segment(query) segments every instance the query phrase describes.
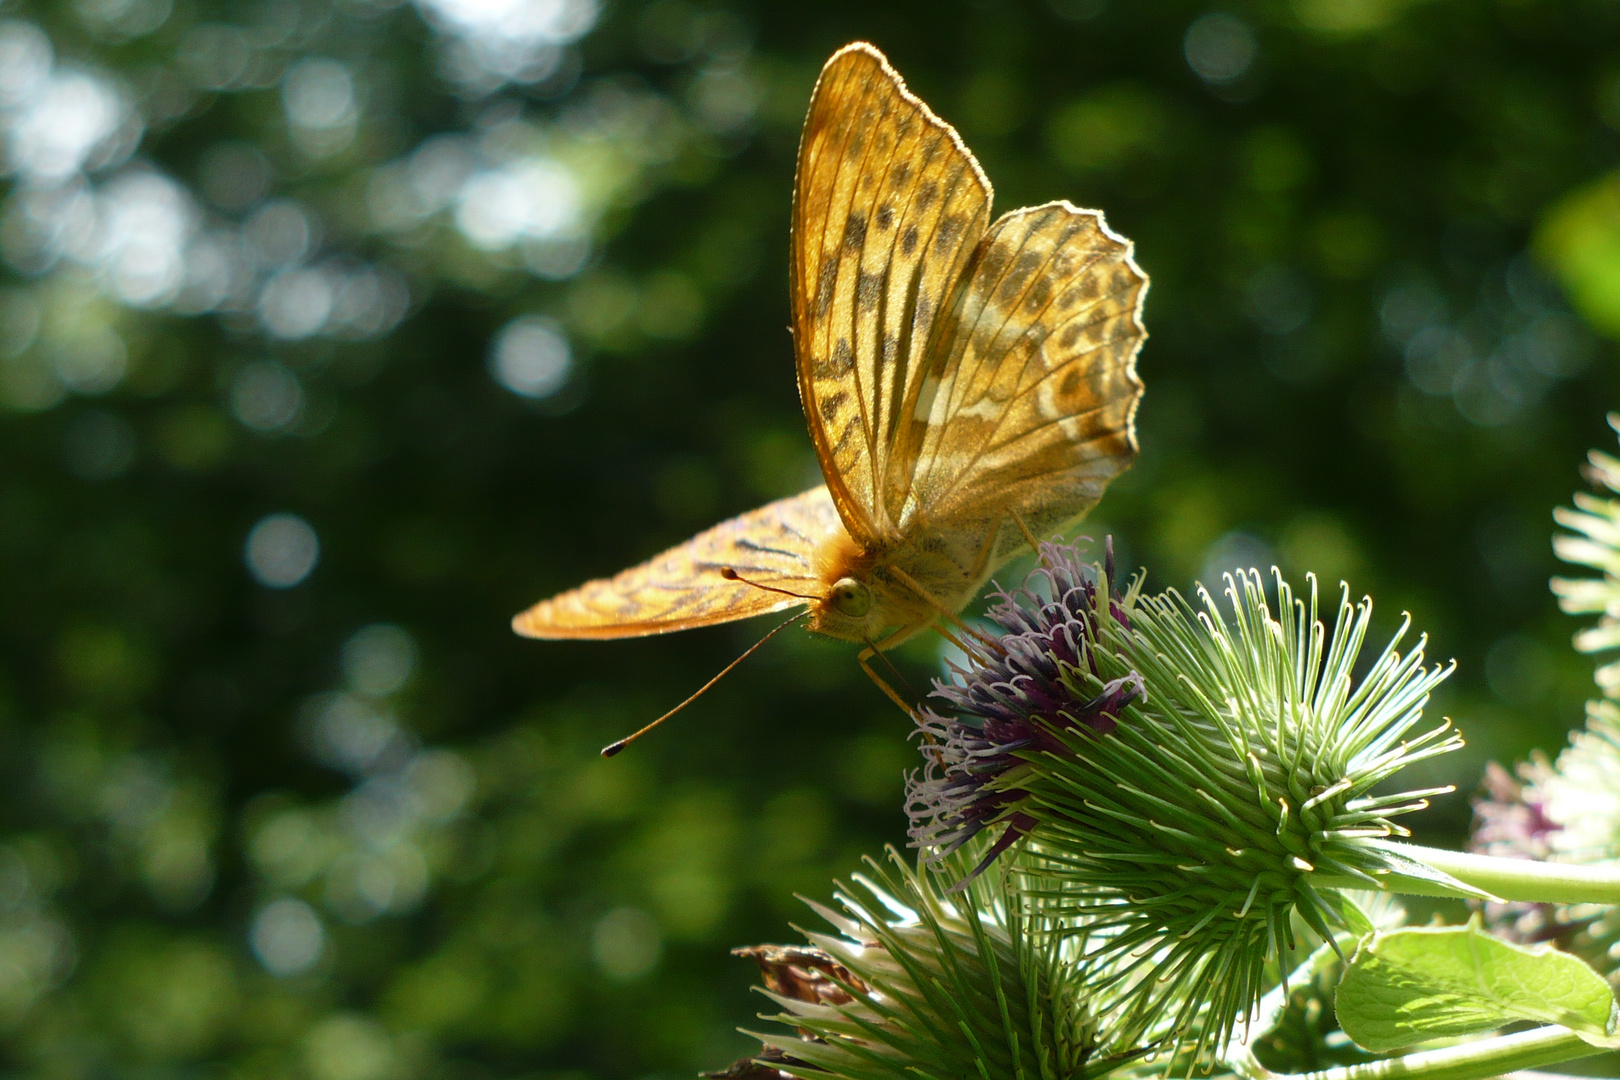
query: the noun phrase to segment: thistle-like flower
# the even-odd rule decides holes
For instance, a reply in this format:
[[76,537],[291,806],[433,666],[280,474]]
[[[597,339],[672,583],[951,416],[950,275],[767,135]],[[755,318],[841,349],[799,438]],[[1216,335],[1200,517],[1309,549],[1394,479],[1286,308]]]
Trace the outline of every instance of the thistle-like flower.
[[[1545,861],[1551,853],[1550,841],[1561,827],[1547,815],[1540,792],[1526,786],[1552,773],[1544,758],[1537,757],[1519,767],[1520,779],[1495,762],[1488,763],[1479,794],[1472,801],[1474,817],[1468,850],[1487,856]],[[1551,941],[1566,949],[1587,920],[1569,921],[1566,906],[1550,903],[1484,901],[1480,906],[1486,923],[1499,935],[1525,945]]]
[[[718,1074],[737,1080],[771,1080],[773,1075],[814,1080],[915,1080],[920,1076],[1076,1080],[1109,1070],[1123,1059],[1098,1055],[1099,1037],[1068,948],[1038,921],[1005,904],[984,878],[949,897],[891,850],[892,870],[868,859],[873,877],[856,877],[866,895],[841,887],[835,895],[839,910],[811,905],[837,932],[807,934],[811,948],[764,946],[738,951],[760,962],[767,995],[783,1010],[771,1018],[793,1030],[759,1035],[765,1051]],[[966,870],[960,860],[950,860],[959,873]]]
[[[1007,848],[1031,830],[1036,820],[1018,808],[1025,794],[1016,784],[1023,771],[1021,753],[1067,753],[1052,729],[1088,730],[1102,736],[1113,732],[1121,708],[1144,694],[1141,678],[1134,671],[1105,683],[1089,700],[1077,700],[1065,678],[1065,670],[1091,664],[1098,627],[1098,591],[1109,598],[1107,618],[1126,622],[1125,599],[1107,593],[1114,580],[1111,537],[1101,577],[1083,574],[1077,563],[1051,548],[1025,587],[1014,593],[1000,591],[988,617],[1001,631],[994,645],[978,657],[975,671],[956,669],[959,684],[936,682],[934,695],[954,708],[951,719],[927,708],[917,713],[918,732],[924,741],[925,770],[908,784],[907,805],[913,846],[934,850],[936,860],[952,854],[987,828],[1002,827],[1003,831],[969,876],[976,876]],[[967,715],[977,722],[960,722]]]
[[[1499,768],[1486,776],[1488,798],[1476,802],[1472,847],[1483,852],[1578,864],[1607,863],[1620,860],[1620,708],[1611,700],[1588,702],[1586,729],[1571,734],[1569,743],[1552,765],[1539,756],[1519,766],[1520,783]],[[1553,941],[1582,957],[1613,983],[1620,986],[1620,917],[1612,907],[1595,904],[1486,904],[1485,912],[1494,929],[1518,940]]]
[[1121,1030],[1144,1038],[1172,1011],[1173,1029],[1199,1053],[1223,1043],[1268,987],[1266,959],[1294,946],[1293,917],[1327,941],[1348,919],[1336,885],[1378,886],[1378,878],[1411,865],[1383,840],[1406,833],[1390,820],[1448,788],[1373,796],[1371,790],[1409,763],[1461,745],[1447,724],[1409,738],[1431,690],[1450,670],[1424,667],[1421,640],[1408,656],[1396,651],[1406,624],[1358,682],[1352,673],[1370,625],[1371,605],[1342,599],[1331,634],[1318,622],[1316,588],[1299,601],[1279,575],[1274,615],[1257,571],[1227,579],[1225,611],[1202,589],[1196,609],[1178,594],[1109,596],[1110,568],[1085,567],[1073,548],[1045,544],[1040,567],[1020,591],[1003,594],[993,616],[1005,633],[937,696],[952,706],[949,715],[921,714],[926,772],[912,780],[909,800],[916,842],[948,847],[981,830],[1004,824],[999,848],[1023,839],[1018,857],[1024,904],[1064,923],[1083,946],[1095,1008]]

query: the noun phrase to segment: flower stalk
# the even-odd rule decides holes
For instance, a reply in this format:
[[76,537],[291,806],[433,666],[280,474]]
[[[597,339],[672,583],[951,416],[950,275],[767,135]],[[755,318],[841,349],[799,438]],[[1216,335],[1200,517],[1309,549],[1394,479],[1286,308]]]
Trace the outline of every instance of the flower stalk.
[[1552,1024],[1527,1031],[1364,1063],[1298,1074],[1271,1073],[1249,1057],[1232,1061],[1239,1075],[1249,1080],[1424,1080],[1482,1080],[1524,1070],[1573,1061],[1605,1052],[1567,1029]]

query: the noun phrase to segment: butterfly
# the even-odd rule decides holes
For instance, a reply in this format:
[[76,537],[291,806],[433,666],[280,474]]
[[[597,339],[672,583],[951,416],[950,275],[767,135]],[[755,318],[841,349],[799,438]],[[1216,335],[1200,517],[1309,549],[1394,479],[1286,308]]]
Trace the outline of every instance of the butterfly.
[[1143,388],[1134,364],[1145,334],[1140,313],[1148,282],[1127,240],[1109,230],[1101,213],[1058,201],[990,218],[992,187],[955,130],[911,93],[877,47],[857,41],[829,58],[813,91],[799,147],[790,243],[792,324],[800,396],[825,484],[726,521],[641,565],[539,602],[512,621],[518,634],[545,639],[609,639],[648,635],[722,623],[802,605],[810,631],[868,645],[863,660],[960,611],[998,568],[1038,535],[1067,531],[1138,454],[1133,420]]

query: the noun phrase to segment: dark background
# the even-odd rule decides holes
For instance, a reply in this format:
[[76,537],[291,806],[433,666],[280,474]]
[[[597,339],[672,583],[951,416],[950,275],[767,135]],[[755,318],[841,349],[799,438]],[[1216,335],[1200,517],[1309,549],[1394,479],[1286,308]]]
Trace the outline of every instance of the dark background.
[[[859,673],[851,648],[793,633],[780,637],[655,738],[608,763],[595,750],[681,699],[760,634],[757,624],[610,645],[523,642],[506,625],[517,609],[815,480],[787,335],[786,231],[797,130],[818,65],[847,40],[871,39],[980,156],[1003,210],[1062,197],[1105,210],[1151,276],[1139,460],[1087,525],[1160,588],[1272,562],[1376,597],[1382,634],[1406,611],[1458,670],[1432,714],[1454,716],[1469,745],[1412,782],[1458,784],[1417,827],[1430,843],[1460,843],[1482,763],[1560,747],[1591,684],[1549,595],[1551,509],[1568,498],[1587,447],[1612,445],[1620,287],[1620,8],[1609,0],[938,3],[735,4],[488,0],[226,3],[213,0],[0,3],[0,660],[0,1018],[7,1071],[18,1075],[304,1077],[686,1076],[745,1051],[750,968],[725,952],[814,921],[793,893],[818,897],[902,831],[907,720]],[[932,637],[898,660],[918,687],[940,668]]]

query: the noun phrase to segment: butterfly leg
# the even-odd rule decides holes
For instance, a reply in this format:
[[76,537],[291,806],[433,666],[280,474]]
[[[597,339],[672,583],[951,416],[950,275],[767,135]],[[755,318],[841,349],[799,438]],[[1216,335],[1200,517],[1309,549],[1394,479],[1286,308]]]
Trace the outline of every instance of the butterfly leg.
[[1011,515],[1022,533],[1032,552],[1038,556],[1040,552],[1040,545],[1025,521],[1022,515],[1015,510],[1010,510]]
[[874,655],[883,660],[897,680],[903,684],[905,680],[894,666],[883,653],[878,644],[869,640],[866,647],[857,656],[857,661],[867,676],[896,704],[909,716],[915,710],[869,665],[869,661]]

